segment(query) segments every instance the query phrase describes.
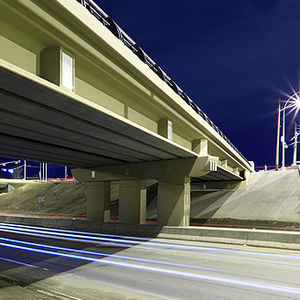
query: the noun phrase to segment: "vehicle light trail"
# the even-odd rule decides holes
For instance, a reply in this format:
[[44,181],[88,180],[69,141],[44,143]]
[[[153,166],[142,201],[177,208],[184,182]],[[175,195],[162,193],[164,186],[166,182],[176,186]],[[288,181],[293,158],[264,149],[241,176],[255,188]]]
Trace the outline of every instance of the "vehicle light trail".
[[15,227],[20,228],[37,229],[41,229],[45,231],[63,232],[67,233],[82,234],[84,235],[88,233],[88,234],[92,236],[105,237],[124,238],[130,239],[143,241],[147,241],[151,240],[151,238],[137,237],[128,236],[120,235],[107,234],[79,231],[66,230],[62,229],[50,228],[34,226],[27,225],[13,224],[1,223],[0,221],[0,226]]
[[164,261],[152,260],[153,259],[139,258],[133,257],[114,254],[111,254],[100,252],[89,251],[63,247],[48,245],[23,241],[12,239],[4,238],[0,238],[1,241],[5,241],[11,243],[15,243],[32,246],[57,250],[62,251],[72,252],[91,255],[97,256],[108,257],[116,258],[125,260],[129,260],[150,263],[159,264],[172,266],[179,267],[195,269],[213,271],[218,271],[217,269],[205,267],[196,266],[185,264],[168,262]]
[[[29,228],[24,232],[20,229],[9,229],[8,230],[9,226],[4,226],[8,229],[1,229],[0,225],[0,231],[12,233],[20,233],[24,235],[55,239],[59,239],[69,241],[82,242],[86,243],[99,244],[107,246],[113,246],[125,248],[135,247],[135,248],[147,250],[154,250],[168,252],[179,253],[177,252],[200,256],[204,255],[213,257],[222,258],[231,258],[235,260],[242,260],[249,261],[272,264],[292,266],[300,266],[300,264],[293,261],[288,262],[282,261],[278,261],[270,259],[265,259],[261,257],[245,257],[246,254],[253,256],[257,255],[258,256],[277,258],[299,259],[299,256],[268,253],[264,253],[252,251],[237,250],[217,248],[205,247],[199,246],[195,246],[177,245],[180,246],[185,246],[184,250],[180,249],[177,249],[176,244],[172,243],[166,243],[152,242],[156,247],[152,246],[148,247],[149,242],[143,242],[141,245],[140,242],[135,245],[130,245],[126,244],[126,240],[122,239],[123,240],[113,239],[117,242],[107,242],[91,240],[83,238],[67,237],[61,235],[55,236],[54,232],[50,235],[42,233],[44,231],[39,229],[39,233],[30,232]],[[190,251],[189,247],[193,250],[197,250],[197,252],[193,251]],[[176,249],[172,249],[173,246]],[[185,250],[186,248],[189,250]]]
[[107,264],[130,268],[166,274],[173,276],[178,276],[213,282],[217,282],[223,284],[237,285],[242,287],[260,289],[283,293],[288,294],[300,295],[300,289],[290,286],[277,285],[266,283],[258,283],[260,282],[242,280],[223,277],[214,276],[175,270],[165,269],[160,268],[156,267],[137,265],[130,263],[113,261],[105,259],[98,259],[82,256],[71,254],[63,253],[47,250],[36,249],[34,248],[17,245],[13,245],[0,242],[0,246],[12,248],[21,250],[26,251],[39,253],[54,256],[59,256],[74,259],[82,260],[90,262],[95,262],[103,264]]
[[[13,225],[2,223],[0,223],[0,230],[7,231],[6,228],[9,228],[17,231],[18,232],[22,231],[22,233],[28,232],[45,234],[44,237],[49,237],[57,235],[57,237],[69,237],[77,239],[80,241],[90,242],[88,241],[91,240],[95,243],[100,243],[104,241],[111,242],[118,242],[114,245],[119,245],[128,244],[135,245],[139,246],[141,242],[140,240],[145,238],[140,238],[117,235],[101,234],[97,233],[93,233],[78,231],[69,231],[73,234],[69,234],[67,230],[48,228],[18,225]],[[247,254],[257,256],[266,256],[280,258],[288,258],[300,260],[300,256],[293,254],[285,254],[271,253],[252,251],[247,250],[225,249],[214,247],[201,246],[181,245],[172,243],[151,241],[149,242],[148,238],[142,245],[161,247],[168,248],[173,247],[179,249],[210,251],[227,253],[242,254]],[[107,238],[103,238],[102,235],[108,236]],[[117,238],[116,237],[122,238],[121,240]],[[14,232],[13,230],[8,232]],[[25,229],[21,228],[25,227]]]

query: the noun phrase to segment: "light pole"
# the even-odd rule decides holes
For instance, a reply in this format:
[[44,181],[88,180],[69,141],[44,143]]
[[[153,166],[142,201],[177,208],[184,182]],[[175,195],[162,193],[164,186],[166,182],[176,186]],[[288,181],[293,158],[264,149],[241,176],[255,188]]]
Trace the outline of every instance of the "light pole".
[[67,170],[67,166],[65,166],[65,180],[66,182],[68,177]]
[[[279,145],[279,136],[278,132],[280,131],[280,114],[282,111],[282,134],[281,138],[282,148],[282,169],[285,169],[285,151],[286,147],[285,136],[285,110],[289,108],[296,109],[297,113],[300,108],[300,100],[299,95],[300,91],[296,92],[294,92],[294,94],[289,97],[285,102],[282,108],[281,107],[280,101],[279,99],[278,114],[278,120],[277,141],[277,146],[280,146]],[[278,170],[279,154],[279,147],[278,147],[278,151],[276,146],[276,148],[276,170]]]
[[276,150],[276,171],[278,171],[279,167],[279,155],[280,139],[280,121],[281,101],[279,97],[278,104],[278,110],[277,127],[277,133]]
[[300,134],[300,132],[297,130],[300,128],[297,128],[297,124],[295,123],[294,131],[294,135],[293,140],[294,140],[293,149],[294,147],[293,156],[293,166],[296,166],[297,162],[297,151],[298,137]]
[[24,176],[24,180],[26,180],[27,176],[27,163],[25,159],[24,162],[24,174],[23,172]]

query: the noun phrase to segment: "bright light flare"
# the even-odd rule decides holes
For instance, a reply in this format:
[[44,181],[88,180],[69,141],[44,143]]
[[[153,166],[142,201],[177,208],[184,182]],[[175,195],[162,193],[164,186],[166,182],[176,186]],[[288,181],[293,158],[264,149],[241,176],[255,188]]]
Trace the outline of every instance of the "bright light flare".
[[294,93],[290,96],[289,97],[284,103],[282,110],[284,110],[289,109],[289,110],[288,114],[294,111],[295,112],[294,117],[295,119],[296,115],[300,109],[300,91],[297,92],[293,91]]
[[296,107],[297,105],[298,111],[300,108],[300,99],[298,94],[297,97],[295,101]]

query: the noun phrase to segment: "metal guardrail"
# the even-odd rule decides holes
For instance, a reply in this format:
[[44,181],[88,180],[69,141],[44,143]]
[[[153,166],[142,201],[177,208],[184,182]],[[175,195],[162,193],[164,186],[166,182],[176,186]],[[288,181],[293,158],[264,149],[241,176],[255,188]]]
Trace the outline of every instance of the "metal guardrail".
[[244,156],[231,142],[225,135],[212,121],[199,107],[169,76],[146,54],[140,46],[135,42],[116,24],[114,20],[109,17],[94,1],[90,0],[75,0],[82,5],[96,18],[107,28],[120,40],[135,54],[139,57],[139,59],[149,66],[150,69],[155,73],[170,87],[199,115],[239,154],[244,160],[248,161]]

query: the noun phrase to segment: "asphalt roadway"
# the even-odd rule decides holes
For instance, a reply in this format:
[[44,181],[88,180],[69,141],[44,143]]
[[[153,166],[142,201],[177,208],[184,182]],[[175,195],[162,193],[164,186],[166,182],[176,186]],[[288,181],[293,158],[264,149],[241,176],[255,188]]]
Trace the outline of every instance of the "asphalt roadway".
[[49,229],[20,225],[0,224],[0,300],[69,299],[73,300],[106,299],[241,299],[300,299],[300,252],[284,250],[213,244],[172,240],[154,239],[150,240],[141,238]]

